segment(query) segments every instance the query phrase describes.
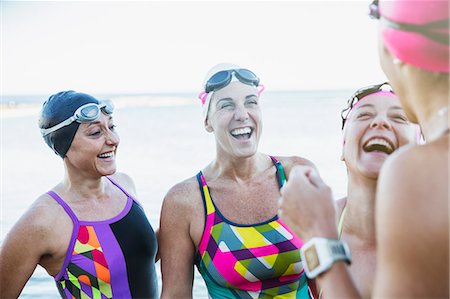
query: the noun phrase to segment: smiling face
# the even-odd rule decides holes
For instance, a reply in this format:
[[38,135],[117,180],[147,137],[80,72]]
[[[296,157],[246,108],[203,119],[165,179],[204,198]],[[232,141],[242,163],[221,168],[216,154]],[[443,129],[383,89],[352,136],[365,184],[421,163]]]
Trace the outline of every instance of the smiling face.
[[259,99],[257,89],[253,86],[247,85],[236,81],[231,83],[227,86],[215,92],[212,97],[206,125],[207,131],[214,132],[216,140],[216,147],[218,156],[228,155],[232,157],[248,157],[254,155],[257,150],[262,128],[261,111],[259,105]]
[[376,179],[383,163],[390,154],[401,146],[410,142],[414,142],[416,130],[414,126],[409,123],[397,97],[378,94],[374,94],[363,98],[351,112],[344,128],[344,141],[342,158],[345,162],[349,172]]
[[73,141],[64,159],[66,164],[69,169],[74,169],[79,173],[94,177],[114,174],[116,170],[115,155],[120,140],[118,135],[115,130],[115,126],[111,115],[106,115],[102,113],[99,120],[91,123],[84,123],[80,124]]

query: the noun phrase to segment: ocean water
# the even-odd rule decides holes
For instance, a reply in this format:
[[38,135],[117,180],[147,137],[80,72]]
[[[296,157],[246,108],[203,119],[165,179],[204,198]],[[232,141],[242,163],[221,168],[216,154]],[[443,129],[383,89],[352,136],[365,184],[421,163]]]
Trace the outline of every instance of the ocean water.
[[[164,195],[172,185],[195,174],[214,158],[215,152],[214,136],[204,130],[201,118],[201,106],[194,94],[180,95],[130,96],[110,97],[116,104],[115,121],[121,140],[117,156],[118,170],[127,173],[134,178],[139,198],[154,229],[159,227],[159,215]],[[259,150],[268,154],[282,156],[296,155],[307,158],[316,164],[322,177],[333,189],[335,199],[346,194],[346,174],[344,165],[339,159],[341,151],[341,135],[340,110],[345,106],[346,100],[352,90],[331,91],[266,92],[262,95],[261,104],[263,116],[263,132],[260,142]],[[17,108],[2,108],[0,116],[1,124],[1,141],[0,244],[13,225],[37,197],[50,189],[60,181],[63,175],[63,165],[61,159],[48,148],[41,138],[37,125],[39,108],[36,103],[42,102],[46,97],[5,98],[3,104],[8,103]],[[20,298],[60,298],[53,280],[39,265],[22,292]],[[206,286],[195,269],[194,290],[194,298],[207,298]],[[26,98],[27,106],[13,104],[13,102],[23,102]]]

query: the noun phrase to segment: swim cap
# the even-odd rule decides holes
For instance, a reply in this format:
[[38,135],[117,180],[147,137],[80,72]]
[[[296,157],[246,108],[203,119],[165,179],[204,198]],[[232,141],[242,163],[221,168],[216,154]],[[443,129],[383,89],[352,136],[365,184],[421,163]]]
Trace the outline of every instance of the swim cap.
[[[39,122],[39,128],[44,129],[52,127],[67,119],[72,116],[78,108],[88,103],[94,103],[99,104],[98,100],[88,94],[80,93],[71,90],[69,91],[63,91],[50,96],[48,100],[44,102],[40,115]],[[48,134],[43,137],[48,146],[58,155],[63,159],[70,147],[79,126],[79,123],[75,121],[69,125]]]
[[[427,71],[443,73],[449,73],[450,68],[449,53],[450,50],[448,40],[449,30],[448,26],[449,12],[449,0],[396,0],[394,1],[380,1],[379,6],[379,13],[381,17],[381,22],[384,18],[384,27],[382,31],[382,36],[385,47],[392,55],[401,61]],[[433,39],[433,36],[438,36],[442,38],[441,42]]]
[[[203,81],[202,86],[202,92],[203,90],[204,92],[207,81],[215,74],[221,71],[231,70],[236,69],[240,69],[241,67],[235,64],[227,63],[219,63],[210,69],[207,73]],[[202,99],[203,113],[203,118],[204,122],[206,122],[209,109],[210,103],[212,96],[214,93],[214,91],[212,91],[208,93],[203,95],[204,99],[203,101]],[[234,81],[237,81],[236,77],[233,75],[230,83]]]

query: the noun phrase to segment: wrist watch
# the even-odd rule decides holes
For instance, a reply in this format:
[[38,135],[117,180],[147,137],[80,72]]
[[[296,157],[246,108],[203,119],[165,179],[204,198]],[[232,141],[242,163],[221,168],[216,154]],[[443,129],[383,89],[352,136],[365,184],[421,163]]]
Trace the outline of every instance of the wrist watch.
[[308,278],[312,279],[329,270],[334,263],[338,261],[344,261],[348,264],[351,264],[351,254],[348,246],[344,241],[325,238],[313,238],[302,246],[300,250],[301,258],[303,262],[303,267]]

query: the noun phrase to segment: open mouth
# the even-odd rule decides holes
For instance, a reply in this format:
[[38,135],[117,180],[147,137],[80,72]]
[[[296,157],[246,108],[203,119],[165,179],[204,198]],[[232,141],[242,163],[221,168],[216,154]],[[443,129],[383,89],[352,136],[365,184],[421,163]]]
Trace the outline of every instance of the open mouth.
[[103,153],[99,155],[98,154],[98,158],[105,159],[109,158],[114,157],[114,152],[112,151],[110,152]]
[[388,140],[381,138],[373,138],[369,140],[363,145],[363,150],[367,152],[376,152],[374,151],[380,152],[387,153],[385,154],[390,155],[395,149],[394,145]]
[[243,128],[239,128],[235,129],[230,132],[233,137],[239,140],[249,140],[253,132],[253,129],[250,127],[245,127]]

